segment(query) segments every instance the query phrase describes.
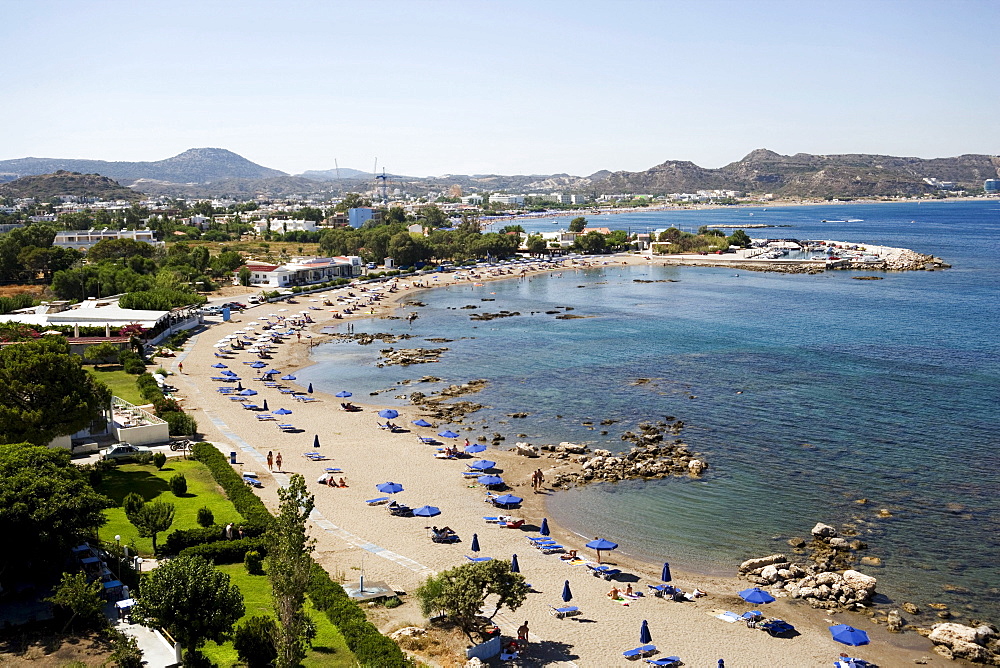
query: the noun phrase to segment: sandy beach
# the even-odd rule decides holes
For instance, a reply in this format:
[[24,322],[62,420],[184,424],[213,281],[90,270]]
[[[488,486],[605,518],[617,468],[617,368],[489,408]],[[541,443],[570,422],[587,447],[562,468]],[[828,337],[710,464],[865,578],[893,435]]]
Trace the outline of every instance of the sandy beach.
[[[741,580],[674,571],[672,583],[689,592],[698,587],[709,595],[683,604],[647,595],[622,604],[605,596],[612,587],[626,585],[594,577],[582,562],[571,564],[533,548],[525,536],[536,535],[550,490],[533,493],[529,476],[538,467],[547,477],[565,463],[546,457],[530,459],[491,446],[480,456],[495,461],[512,494],[525,498],[522,507],[509,513],[526,520],[524,529],[507,529],[483,520],[499,512],[485,501],[483,487],[462,477],[472,459],[436,459],[436,447],[419,442],[418,436],[432,436],[449,427],[461,434],[458,439],[438,439],[461,448],[468,433],[461,424],[438,424],[422,429],[410,423],[424,416],[417,407],[405,407],[393,422],[410,431],[396,434],[378,428],[380,406],[355,395],[349,399],[363,410],[348,413],[340,408],[342,399],[316,391],[308,404],[263,384],[246,364],[257,359],[244,350],[225,359],[216,358],[216,341],[255,322],[263,323],[268,314],[293,317],[306,308],[315,324],[279,344],[267,364],[285,375],[309,364],[310,345],[329,339],[318,330],[329,325],[344,333],[351,318],[332,319],[331,309],[308,301],[359,291],[357,287],[301,296],[296,304],[265,304],[236,315],[231,322],[211,325],[198,333],[177,358],[162,361],[175,374],[180,360],[185,372],[174,377],[186,410],[194,415],[205,438],[225,452],[237,452],[237,470],[256,471],[265,485],[259,492],[269,507],[277,507],[276,487],[287,482],[288,473],[303,473],[317,501],[311,534],[317,539],[316,559],[336,578],[355,584],[363,570],[366,581],[380,581],[399,591],[412,592],[427,575],[467,562],[473,534],[478,536],[482,556],[508,560],[516,553],[521,571],[534,590],[517,612],[502,611],[496,619],[505,636],[516,636],[516,628],[526,619],[531,629],[528,665],[620,666],[630,664],[621,652],[639,646],[639,625],[647,619],[658,657],[678,655],[686,666],[715,667],[721,658],[727,666],[830,666],[842,652],[886,666],[908,665],[924,657],[928,665],[955,665],[932,653],[930,643],[912,632],[893,636],[863,616],[819,610],[783,598],[760,609],[767,615],[793,623],[800,635],[775,639],[763,632],[715,617],[724,610],[740,614],[756,608],[735,595],[748,584]],[[266,398],[270,410],[290,409],[284,420],[300,430],[289,434],[217,391],[212,365],[221,362],[240,375],[243,386],[257,390],[256,403]],[[398,290],[350,317],[383,318],[393,313],[398,302],[422,291],[413,282],[422,281],[431,288],[469,279],[445,274],[398,280]],[[390,480],[405,488],[393,498],[414,508],[427,504],[441,508],[441,515],[431,518],[390,516],[384,505],[369,506],[364,501],[383,496],[375,486]],[[660,564],[642,563],[613,550],[601,560],[633,575],[632,588],[646,594],[648,584],[659,584]],[[404,595],[404,605],[392,611],[381,629],[387,633],[404,626],[427,626],[415,601]],[[848,623],[869,632],[872,644],[854,649],[831,640],[827,625]],[[592,538],[573,534],[549,521],[553,537],[588,561],[597,556],[583,545]],[[550,614],[550,606],[564,606],[560,594],[568,579],[580,616],[560,620]],[[455,545],[432,543],[429,526],[450,526],[462,539]],[[316,482],[327,467],[339,468],[348,488],[333,488]],[[326,461],[311,461],[302,454],[311,451],[317,436]],[[267,452],[282,455],[282,472],[267,470]],[[648,263],[646,258],[615,257],[606,263]],[[285,387],[303,391],[294,381],[282,381]],[[555,270],[572,271],[569,264]]]

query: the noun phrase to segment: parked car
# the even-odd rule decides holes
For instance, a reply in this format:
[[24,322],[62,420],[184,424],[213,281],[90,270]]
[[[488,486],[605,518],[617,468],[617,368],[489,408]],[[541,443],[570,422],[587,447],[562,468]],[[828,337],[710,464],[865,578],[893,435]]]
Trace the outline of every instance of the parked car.
[[205,306],[200,309],[200,313],[208,315],[216,315],[221,313],[222,309],[220,307],[212,305],[214,306]]
[[262,303],[263,299],[260,296],[256,295],[251,295],[248,299],[248,303],[252,305],[258,304]]
[[246,305],[238,302],[230,302],[222,306],[227,307],[233,310],[242,310],[246,308]]
[[137,446],[122,442],[101,451],[101,459],[125,460],[135,458],[144,453],[152,453],[151,449],[144,446]]

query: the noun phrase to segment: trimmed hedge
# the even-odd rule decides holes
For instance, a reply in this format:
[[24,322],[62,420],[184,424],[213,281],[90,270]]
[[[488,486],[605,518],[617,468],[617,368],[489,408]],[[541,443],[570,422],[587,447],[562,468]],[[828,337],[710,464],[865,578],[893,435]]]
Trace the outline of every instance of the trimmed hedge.
[[246,553],[250,551],[256,551],[262,554],[266,554],[266,539],[261,537],[232,540],[220,540],[215,542],[198,545],[186,548],[180,551],[178,556],[199,556],[215,564],[243,563]]
[[[206,528],[186,529],[179,529],[169,534],[164,543],[164,553],[174,555],[189,547],[217,542],[223,539],[224,526],[211,526]],[[246,524],[241,524],[245,537],[254,538],[263,536],[266,531],[266,527],[258,525]]]
[[386,636],[382,635],[374,625],[368,621],[363,611],[347,595],[341,586],[330,579],[329,574],[319,565],[313,562],[310,584],[307,592],[314,606],[325,614],[328,618],[341,632],[359,664],[363,666],[377,666],[381,668],[404,668],[412,665],[395,642]]
[[270,525],[273,518],[259,497],[255,495],[231,466],[225,456],[211,444],[205,442],[201,442],[194,445],[192,449],[192,456],[207,466],[218,484],[222,487],[227,497],[247,522],[265,527]]

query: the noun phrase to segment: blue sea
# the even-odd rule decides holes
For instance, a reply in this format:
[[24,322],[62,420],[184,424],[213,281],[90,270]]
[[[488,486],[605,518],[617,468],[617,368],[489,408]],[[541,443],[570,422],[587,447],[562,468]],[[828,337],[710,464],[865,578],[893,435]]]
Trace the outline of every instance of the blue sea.
[[[731,574],[742,559],[788,550],[787,538],[806,535],[817,521],[855,528],[884,566],[860,568],[880,579],[879,590],[894,602],[947,603],[959,618],[1000,619],[1000,587],[995,568],[1000,542],[1000,461],[997,422],[1000,393],[1000,201],[982,201],[749,208],[637,213],[590,218],[591,225],[637,232],[675,226],[691,231],[708,224],[773,224],[776,228],[747,231],[753,237],[823,239],[904,247],[941,257],[954,267],[944,271],[881,274],[883,281],[854,281],[862,272],[834,271],[816,275],[791,275],[710,268],[609,265],[545,276],[420,292],[419,319],[357,322],[356,331],[409,332],[414,338],[395,347],[449,347],[439,364],[376,368],[377,350],[387,345],[325,344],[314,349],[314,365],[298,375],[327,391],[352,390],[359,398],[379,389],[378,402],[404,403],[394,396],[441,387],[434,384],[398,386],[399,381],[433,374],[448,384],[488,377],[488,388],[471,399],[489,406],[453,428],[470,437],[501,432],[509,445],[522,440],[537,444],[572,441],[615,450],[624,449],[620,434],[642,422],[675,417],[687,423],[682,438],[712,465],[703,477],[593,485],[555,494],[549,501],[550,516],[582,535],[608,537],[634,556],[701,572]],[[567,226],[568,218],[532,220],[525,229],[547,231]],[[483,322],[469,320],[470,313],[517,311],[519,316]],[[555,320],[555,307],[569,307],[581,319]],[[506,417],[517,410],[531,413],[524,420]],[[449,344],[426,342],[425,337],[448,337]]]

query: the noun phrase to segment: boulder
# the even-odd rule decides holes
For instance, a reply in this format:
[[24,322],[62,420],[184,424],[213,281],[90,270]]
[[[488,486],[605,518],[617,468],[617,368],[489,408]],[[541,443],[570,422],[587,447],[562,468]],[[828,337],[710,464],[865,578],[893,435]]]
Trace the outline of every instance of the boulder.
[[920,608],[915,604],[911,602],[904,602],[901,606],[903,610],[910,614],[920,614]]
[[739,566],[738,573],[747,573],[772,564],[786,564],[788,561],[785,555],[781,554],[775,554],[764,557],[746,560]]
[[688,464],[688,469],[691,474],[696,475],[700,475],[707,467],[707,463],[699,459],[692,459]]
[[887,628],[890,633],[901,633],[904,622],[900,614],[897,610],[891,610],[887,616]]
[[773,583],[778,579],[778,569],[776,565],[772,564],[763,568],[759,574],[759,578],[768,584]]
[[829,546],[836,548],[848,548],[848,543],[847,539],[840,537],[834,537],[829,539]]
[[939,623],[932,626],[932,630],[928,638],[936,644],[943,644],[951,646],[956,642],[962,642],[975,643],[980,639],[976,629],[962,624],[954,623]]
[[837,536],[837,531],[834,527],[821,523],[817,523],[810,532],[813,536],[830,538]]
[[464,664],[464,668],[488,668],[488,664],[484,663],[482,660],[477,657],[473,657]]
[[559,444],[559,451],[575,454],[581,454],[586,452],[586,446],[572,443],[568,442],[563,442]]
[[425,629],[418,627],[404,627],[390,634],[390,638],[397,641],[402,638],[407,638],[420,637],[426,633]]
[[859,598],[868,598],[875,592],[877,584],[877,579],[873,577],[854,570],[848,570],[843,573],[843,580],[845,584],[859,594]]

